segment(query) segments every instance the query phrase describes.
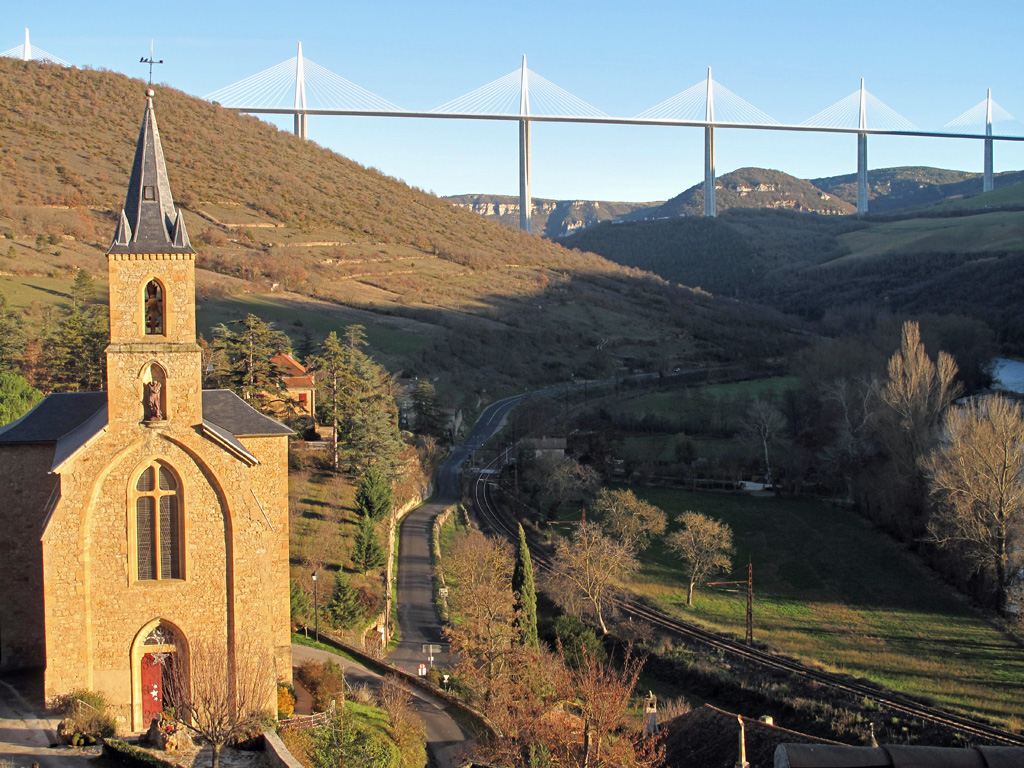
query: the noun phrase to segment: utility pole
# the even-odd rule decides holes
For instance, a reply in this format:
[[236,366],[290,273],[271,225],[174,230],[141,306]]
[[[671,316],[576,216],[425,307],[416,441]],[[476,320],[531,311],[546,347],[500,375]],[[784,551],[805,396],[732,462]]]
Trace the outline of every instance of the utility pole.
[[747,645],[753,645],[753,601],[754,597],[753,588],[753,577],[752,562],[748,562],[748,576],[746,580],[738,581],[729,581],[709,582],[707,586],[719,586],[747,584],[746,624],[745,641]]

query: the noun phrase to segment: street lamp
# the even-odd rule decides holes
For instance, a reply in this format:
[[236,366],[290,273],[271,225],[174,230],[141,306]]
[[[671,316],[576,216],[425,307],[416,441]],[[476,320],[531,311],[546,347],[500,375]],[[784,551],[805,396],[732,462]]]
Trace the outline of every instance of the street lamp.
[[312,578],[314,586],[314,608],[315,630],[316,641],[319,642],[319,631],[318,626],[319,626],[318,603],[317,578],[317,572],[313,571]]

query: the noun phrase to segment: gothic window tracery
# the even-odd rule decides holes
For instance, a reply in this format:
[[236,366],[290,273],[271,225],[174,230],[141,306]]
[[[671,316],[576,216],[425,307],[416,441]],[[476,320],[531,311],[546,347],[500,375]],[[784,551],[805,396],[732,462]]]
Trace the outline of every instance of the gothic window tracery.
[[134,490],[134,509],[135,515],[137,579],[141,581],[183,578],[182,557],[182,508],[179,481],[171,470],[161,462],[152,462],[138,477]]

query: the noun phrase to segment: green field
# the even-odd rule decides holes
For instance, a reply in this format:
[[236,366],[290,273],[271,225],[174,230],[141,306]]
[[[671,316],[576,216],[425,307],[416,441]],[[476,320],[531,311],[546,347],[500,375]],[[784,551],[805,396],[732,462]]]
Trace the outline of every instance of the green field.
[[842,235],[837,239],[850,251],[848,255],[829,263],[833,266],[887,254],[936,253],[972,253],[994,251],[1019,250],[1024,239],[1024,217],[1018,212],[996,211],[972,216],[944,218],[919,218],[874,224],[867,228]]
[[[852,512],[818,502],[645,488],[634,491],[666,511],[672,531],[675,517],[689,508],[726,521],[735,532],[734,572],[719,579],[745,579],[747,562],[754,564],[754,640],[795,656],[816,661],[828,669],[868,678],[897,691],[931,698],[939,705],[984,715],[1020,730],[1022,693],[1024,686],[1024,648],[965,603],[963,599],[904,550]],[[642,558],[645,565],[630,588],[651,598],[675,615],[742,637],[745,625],[745,593],[705,587],[697,589],[692,610],[685,607],[687,578],[676,557],[656,540]]]

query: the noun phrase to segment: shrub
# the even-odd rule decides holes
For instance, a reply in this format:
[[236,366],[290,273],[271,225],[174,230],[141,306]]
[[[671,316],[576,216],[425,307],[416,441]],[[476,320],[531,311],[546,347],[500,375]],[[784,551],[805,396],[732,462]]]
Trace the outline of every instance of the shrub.
[[176,764],[161,759],[123,741],[112,739],[108,739],[103,746],[103,756],[110,765],[119,766],[126,768],[176,768]]
[[302,685],[309,691],[313,699],[313,710],[317,712],[328,711],[331,701],[339,703],[344,702],[344,673],[339,664],[329,660],[322,662],[306,661],[297,669],[297,676]]
[[116,733],[116,726],[113,718],[106,711],[107,703],[102,693],[81,689],[56,698],[54,709],[66,720],[66,730],[71,733],[109,738]]
[[289,690],[291,686],[279,682],[277,689],[277,707],[279,719],[285,719],[291,717],[294,712],[296,698],[293,691]]

